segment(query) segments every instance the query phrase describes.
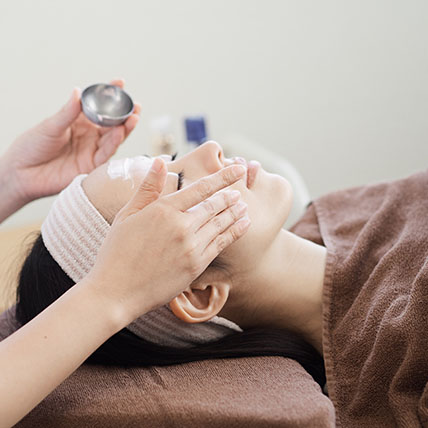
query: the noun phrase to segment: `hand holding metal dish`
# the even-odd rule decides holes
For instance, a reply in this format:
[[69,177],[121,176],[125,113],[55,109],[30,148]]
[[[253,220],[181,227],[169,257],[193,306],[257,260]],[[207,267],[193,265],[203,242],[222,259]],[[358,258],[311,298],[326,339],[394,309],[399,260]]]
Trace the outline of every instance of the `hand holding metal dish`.
[[130,96],[123,90],[120,87],[108,84],[95,84],[88,87],[82,92],[81,99],[82,109],[87,118],[98,125],[107,127],[120,125],[125,122],[127,118],[131,116],[134,110],[134,104]]

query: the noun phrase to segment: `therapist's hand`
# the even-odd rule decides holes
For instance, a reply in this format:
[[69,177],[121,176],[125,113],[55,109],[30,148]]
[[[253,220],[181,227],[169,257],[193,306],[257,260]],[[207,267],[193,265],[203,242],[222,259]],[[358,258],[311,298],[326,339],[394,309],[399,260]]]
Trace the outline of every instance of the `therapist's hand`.
[[[21,206],[40,197],[56,194],[69,184],[75,176],[81,173],[87,173],[108,160],[135,127],[138,121],[141,107],[137,103],[134,112],[123,125],[112,127],[101,127],[88,120],[81,111],[80,96],[80,90],[75,87],[68,102],[55,114],[18,137],[6,153],[2,159],[2,169],[8,168],[9,179],[13,179],[14,193],[20,200]],[[114,80],[112,84],[123,87],[123,80]]]
[[191,284],[225,248],[244,235],[250,225],[250,220],[237,204],[240,198],[240,192],[225,188],[245,176],[245,167],[241,165],[229,166],[209,176],[203,178],[176,192],[160,196],[166,180],[167,169],[163,160],[156,157],[152,166],[133,198],[117,214],[110,230],[100,249],[94,266],[84,281],[96,291],[96,301],[101,300],[106,311],[119,314],[121,329],[143,314],[169,302]]

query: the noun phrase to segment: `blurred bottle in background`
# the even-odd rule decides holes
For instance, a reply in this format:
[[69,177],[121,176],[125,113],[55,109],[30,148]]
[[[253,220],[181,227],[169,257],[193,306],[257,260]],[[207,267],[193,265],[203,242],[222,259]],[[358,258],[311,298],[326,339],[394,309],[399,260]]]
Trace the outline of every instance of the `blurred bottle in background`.
[[186,139],[187,143],[185,149],[186,153],[192,150],[206,141],[207,139],[206,122],[204,116],[190,116],[185,118],[184,125],[185,123]]
[[156,117],[151,121],[150,125],[152,133],[151,140],[150,155],[155,156],[159,155],[164,154],[172,155],[177,152],[177,146],[172,131],[172,126],[171,116],[166,115]]

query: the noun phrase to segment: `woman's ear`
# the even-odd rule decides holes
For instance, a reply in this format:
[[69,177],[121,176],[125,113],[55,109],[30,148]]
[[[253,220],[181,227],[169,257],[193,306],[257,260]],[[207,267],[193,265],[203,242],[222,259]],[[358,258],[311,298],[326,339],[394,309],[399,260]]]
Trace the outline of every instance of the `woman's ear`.
[[184,291],[169,303],[170,308],[177,318],[189,323],[197,323],[206,321],[217,315],[221,310],[229,297],[230,283],[222,281],[214,281],[206,282],[200,281],[191,285],[188,289]]

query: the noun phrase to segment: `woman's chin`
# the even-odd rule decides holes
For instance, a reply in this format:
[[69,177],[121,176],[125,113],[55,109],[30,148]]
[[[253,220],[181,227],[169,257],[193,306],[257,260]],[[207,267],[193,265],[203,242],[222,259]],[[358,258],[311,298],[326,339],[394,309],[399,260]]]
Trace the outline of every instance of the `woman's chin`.
[[270,189],[272,203],[275,208],[276,217],[278,218],[278,224],[283,225],[287,219],[290,213],[292,207],[293,199],[293,189],[289,181],[283,177],[277,174],[270,174]]
[[293,200],[293,190],[288,180],[277,174],[269,173],[260,168],[259,174],[253,188],[251,189],[255,200],[251,205],[255,207],[255,211],[249,213],[255,224],[255,228],[258,232],[262,229],[267,240],[277,234],[280,229],[282,228],[290,213]]

